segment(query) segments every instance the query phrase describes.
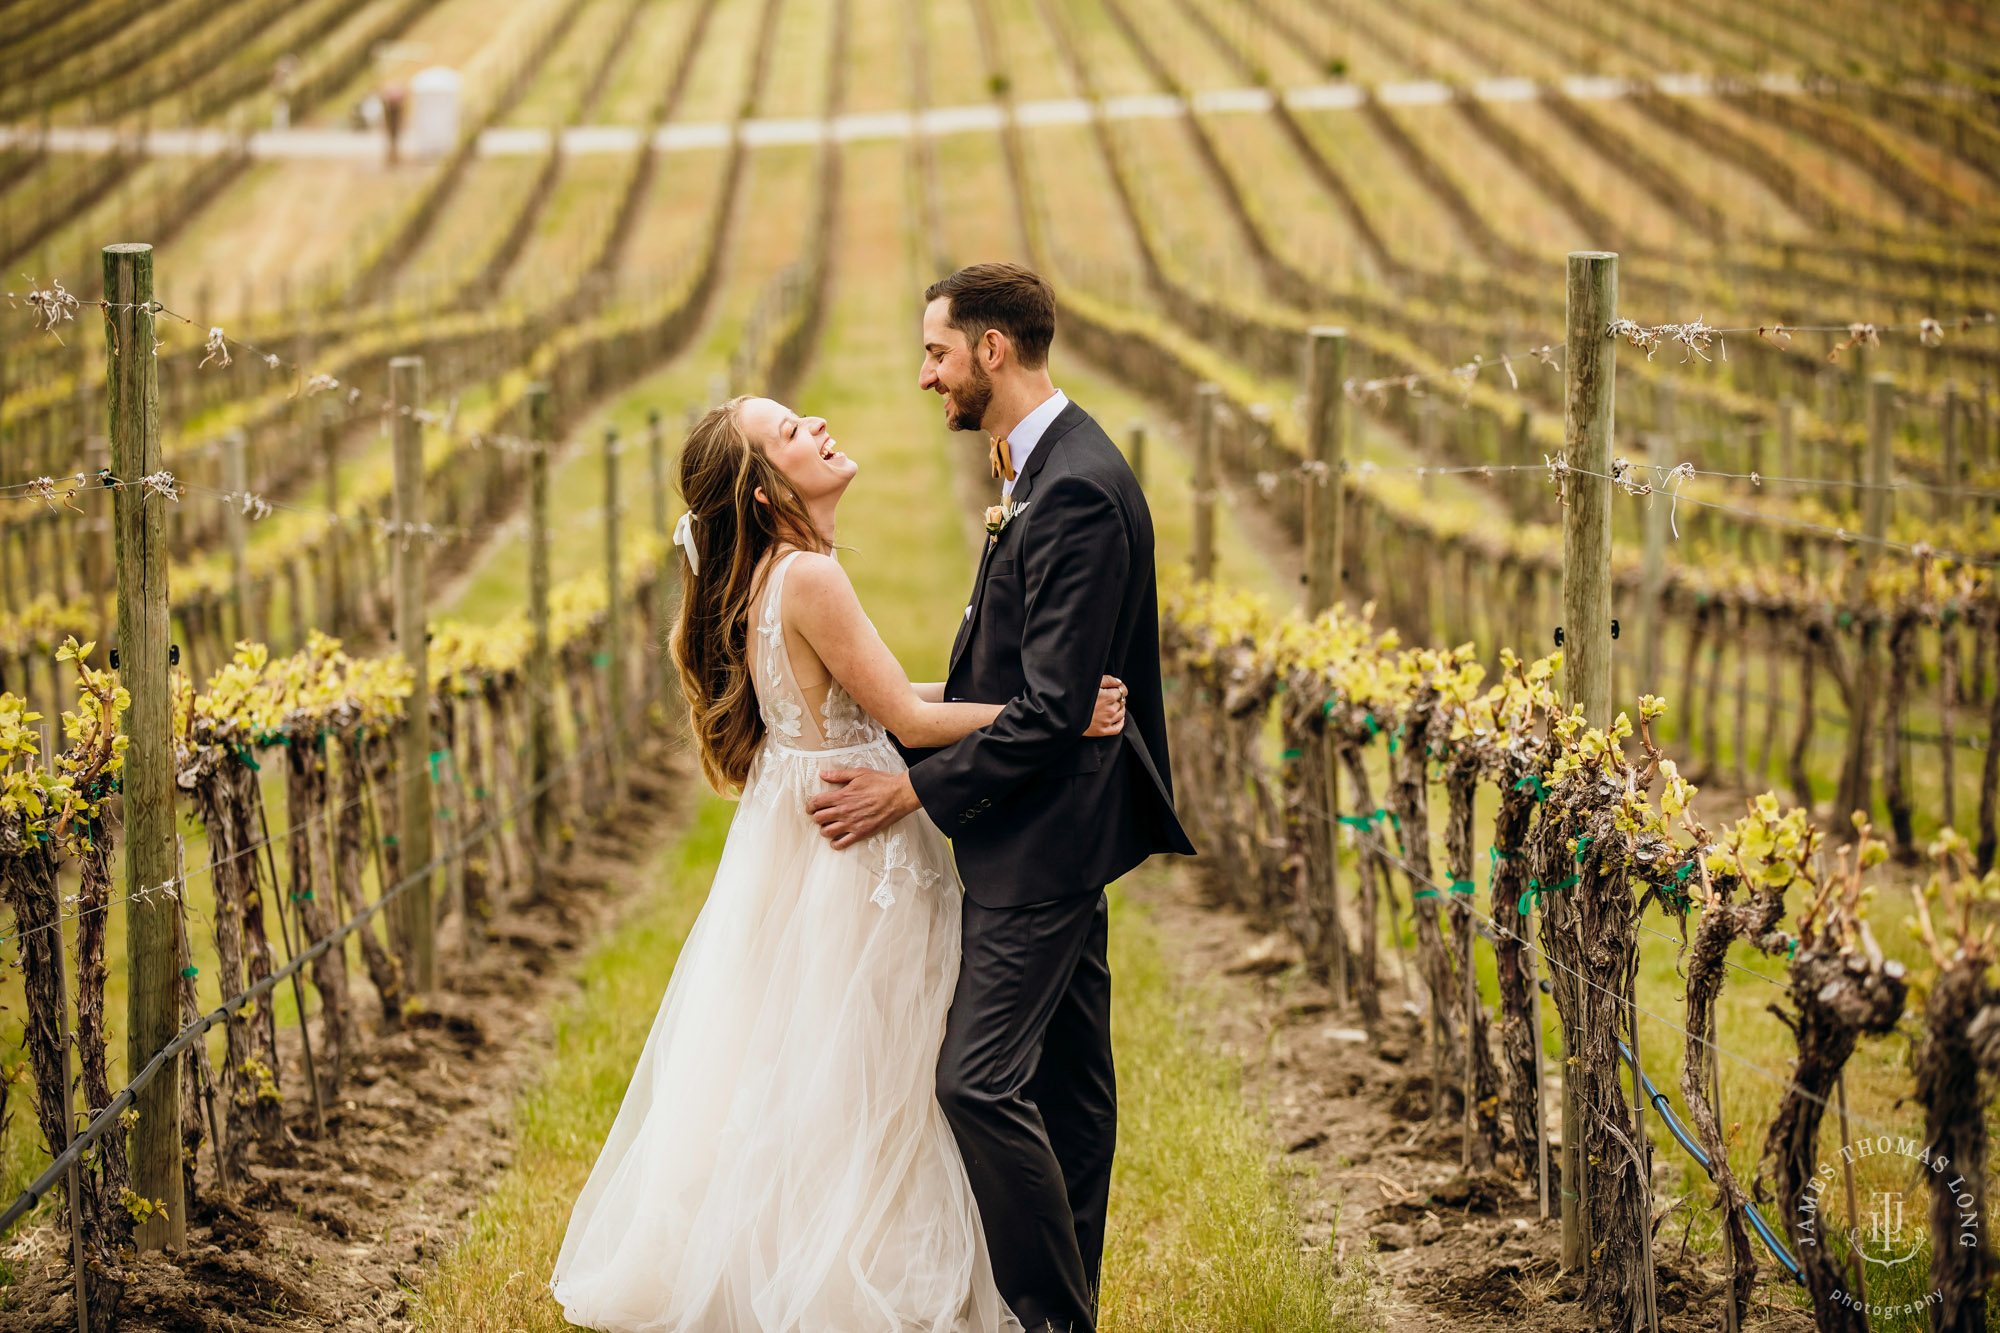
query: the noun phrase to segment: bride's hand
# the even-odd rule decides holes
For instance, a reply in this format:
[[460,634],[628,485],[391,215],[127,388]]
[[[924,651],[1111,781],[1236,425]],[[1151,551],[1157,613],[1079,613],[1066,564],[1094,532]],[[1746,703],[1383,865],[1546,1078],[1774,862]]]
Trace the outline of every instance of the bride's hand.
[[1115,677],[1106,674],[1101,681],[1091,725],[1083,735],[1090,738],[1114,736],[1121,733],[1125,722],[1125,703],[1127,688]]

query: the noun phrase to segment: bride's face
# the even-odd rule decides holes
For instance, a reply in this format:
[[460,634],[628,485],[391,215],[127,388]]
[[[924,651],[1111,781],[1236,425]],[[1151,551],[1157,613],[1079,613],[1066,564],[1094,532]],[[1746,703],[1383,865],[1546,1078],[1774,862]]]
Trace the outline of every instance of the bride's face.
[[815,501],[838,497],[857,474],[858,464],[839,451],[824,418],[802,417],[772,399],[756,398],[743,405],[740,419],[747,436],[758,445],[809,506]]

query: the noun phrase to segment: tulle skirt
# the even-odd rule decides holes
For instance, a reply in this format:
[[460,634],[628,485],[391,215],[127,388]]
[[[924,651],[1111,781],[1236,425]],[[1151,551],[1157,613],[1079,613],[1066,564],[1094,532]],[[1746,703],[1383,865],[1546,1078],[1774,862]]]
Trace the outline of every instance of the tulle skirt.
[[996,1333],[1019,1328],[996,1293],[977,1211],[955,1142],[934,1097],[935,1064],[959,963],[960,888],[942,835],[922,812],[846,851],[834,851],[804,810],[823,767],[903,768],[887,741],[836,751],[796,751],[767,741],[750,774],[707,900],[687,940],[611,1131],[572,1215],[550,1285],[571,1323],[611,1333]]

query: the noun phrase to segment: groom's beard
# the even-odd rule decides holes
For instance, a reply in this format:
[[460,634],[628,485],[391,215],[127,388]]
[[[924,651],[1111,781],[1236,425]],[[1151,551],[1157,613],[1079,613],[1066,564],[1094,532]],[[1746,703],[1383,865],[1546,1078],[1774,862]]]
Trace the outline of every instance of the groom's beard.
[[950,390],[951,407],[947,410],[947,426],[954,431],[974,431],[979,430],[992,396],[992,387],[990,376],[978,362],[974,361],[971,367],[971,379],[968,385]]

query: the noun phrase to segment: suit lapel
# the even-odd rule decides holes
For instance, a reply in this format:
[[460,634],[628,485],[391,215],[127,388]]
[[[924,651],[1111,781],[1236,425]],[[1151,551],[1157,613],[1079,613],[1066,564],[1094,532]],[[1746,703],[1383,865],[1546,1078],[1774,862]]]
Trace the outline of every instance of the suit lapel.
[[971,641],[974,624],[978,617],[988,563],[996,543],[990,538],[982,548],[974,587],[969,601],[967,613],[962,619],[960,628],[954,642],[947,674],[955,673],[961,657]]
[[[1017,508],[1028,503],[1035,479],[1047,464],[1061,439],[1087,418],[1087,414],[1071,401],[1049,426],[1017,476],[1011,502]],[[955,673],[963,653],[969,649],[980,618],[986,574],[998,542],[990,538],[983,549],[970,604],[970,614],[964,617],[952,651],[949,671]]]

